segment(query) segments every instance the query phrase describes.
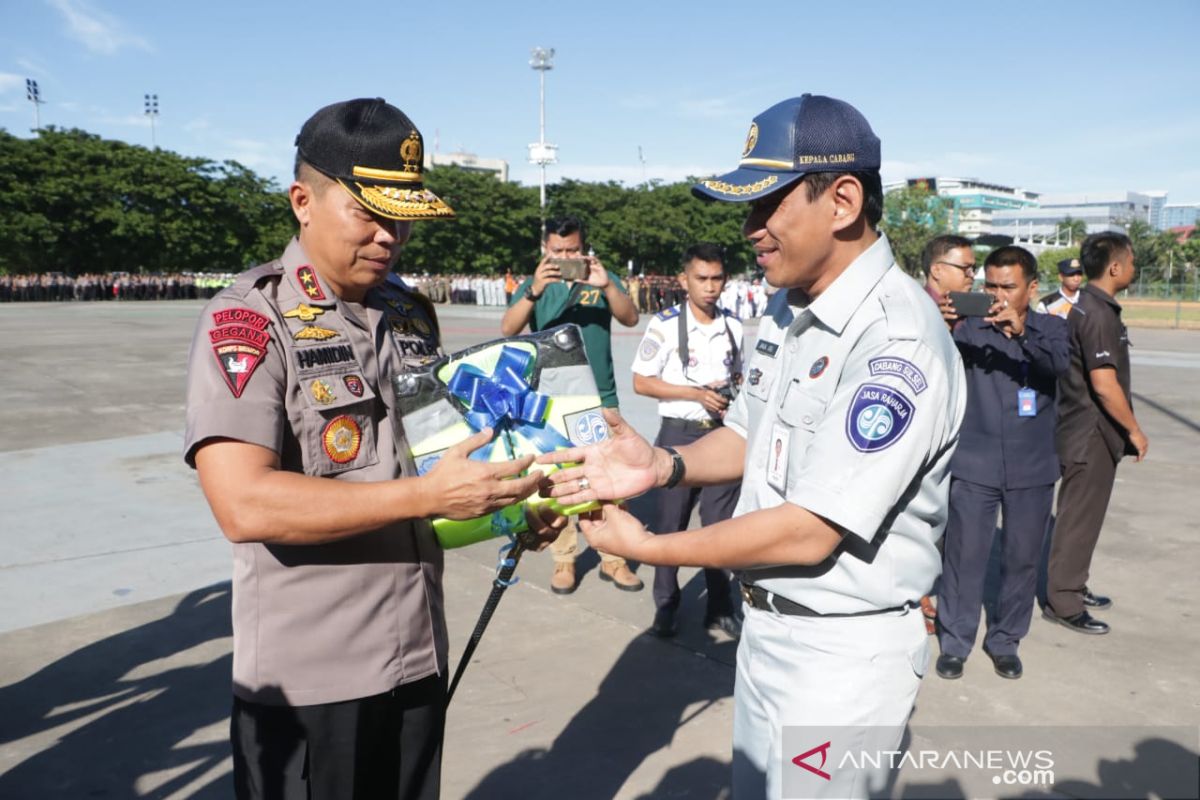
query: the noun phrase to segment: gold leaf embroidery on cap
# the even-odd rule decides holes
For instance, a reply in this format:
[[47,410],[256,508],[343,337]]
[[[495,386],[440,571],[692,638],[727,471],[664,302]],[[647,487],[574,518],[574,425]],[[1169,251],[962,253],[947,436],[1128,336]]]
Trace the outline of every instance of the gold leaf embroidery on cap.
[[431,191],[424,189],[408,189],[386,186],[372,186],[356,183],[362,201],[371,208],[387,215],[400,215],[410,217],[454,217],[454,212]]
[[736,185],[721,181],[711,180],[702,181],[702,185],[715,192],[733,196],[744,196],[758,192],[773,185],[778,182],[778,176],[770,175],[759,181],[746,185]]

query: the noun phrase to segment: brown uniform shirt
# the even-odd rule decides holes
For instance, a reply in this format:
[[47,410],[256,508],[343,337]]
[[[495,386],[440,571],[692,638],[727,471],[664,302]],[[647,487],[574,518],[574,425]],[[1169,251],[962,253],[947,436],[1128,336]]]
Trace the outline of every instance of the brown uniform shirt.
[[[436,320],[427,301],[391,281],[369,292],[361,305],[342,301],[320,280],[297,240],[292,240],[280,260],[249,270],[208,304],[201,315],[189,357],[185,459],[193,467],[196,448],[217,436],[260,445],[278,453],[282,469],[331,480],[377,481],[416,475],[403,438],[397,435],[389,377],[440,354]],[[233,544],[234,694],[244,699],[271,704],[310,705],[370,696],[445,670],[447,647],[441,584],[442,555],[427,521],[403,521],[337,542],[313,546]]]
[[1105,367],[1114,369],[1121,389],[1132,408],[1129,339],[1127,330],[1121,319],[1121,306],[1113,297],[1089,284],[1082,287],[1077,303],[1071,309],[1068,316],[1071,352],[1071,369],[1060,379],[1056,444],[1060,459],[1064,463],[1082,462],[1085,458],[1087,439],[1095,431],[1102,436],[1114,460],[1118,460],[1128,451],[1127,432],[1103,410],[1090,379],[1090,370]]

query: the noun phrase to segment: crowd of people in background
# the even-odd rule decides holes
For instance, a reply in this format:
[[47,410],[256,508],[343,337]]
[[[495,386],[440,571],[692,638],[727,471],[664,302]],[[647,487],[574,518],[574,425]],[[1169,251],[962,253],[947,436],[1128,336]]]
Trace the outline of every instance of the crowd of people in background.
[[[444,275],[402,275],[403,280],[436,303],[503,307],[507,305],[514,289],[524,278],[509,272],[502,276],[454,274]],[[623,279],[624,286],[639,313],[653,314],[681,303],[686,297],[675,275],[648,275],[634,274]],[[753,318],[762,314],[773,288],[760,279],[730,278],[721,296],[720,305],[740,318]]]
[[175,300],[208,299],[233,282],[236,276],[231,273],[140,275],[121,272],[115,273],[87,273],[74,276],[59,272],[36,274],[0,275],[0,302],[48,302],[124,300]]

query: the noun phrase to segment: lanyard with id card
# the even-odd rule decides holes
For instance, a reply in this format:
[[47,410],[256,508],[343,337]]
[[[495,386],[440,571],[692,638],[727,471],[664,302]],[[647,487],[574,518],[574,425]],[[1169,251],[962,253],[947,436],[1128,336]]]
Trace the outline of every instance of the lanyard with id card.
[[1037,394],[1035,390],[1028,387],[1027,382],[1028,367],[1027,363],[1022,363],[1022,378],[1023,388],[1019,389],[1017,395],[1017,408],[1019,417],[1037,417]]

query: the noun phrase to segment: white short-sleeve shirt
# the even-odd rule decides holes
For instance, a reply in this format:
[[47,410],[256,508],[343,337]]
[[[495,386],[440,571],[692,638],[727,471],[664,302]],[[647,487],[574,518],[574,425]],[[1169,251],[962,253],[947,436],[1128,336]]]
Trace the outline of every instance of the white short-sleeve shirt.
[[747,454],[738,515],[791,502],[828,520],[849,532],[829,560],[817,566],[787,566],[745,570],[741,579],[822,613],[853,613],[893,607],[918,599],[929,591],[941,567],[936,543],[944,531],[948,509],[949,464],[966,406],[965,378],[960,358],[941,316],[920,287],[896,265],[888,241],[882,236],[813,302],[797,290],[777,292],[764,312],[755,349],[748,353],[744,386],[726,418],[726,425],[747,438]]
[[[718,308],[718,315],[709,324],[701,324],[691,311],[688,303],[684,302],[656,314],[650,320],[635,357],[632,369],[635,374],[659,378],[673,385],[703,386],[725,382],[742,373],[744,342],[742,324],[731,312]],[[711,419],[711,415],[699,402],[682,400],[659,400],[659,416],[697,421]],[[687,329],[687,370],[680,355],[679,315],[685,314]]]

